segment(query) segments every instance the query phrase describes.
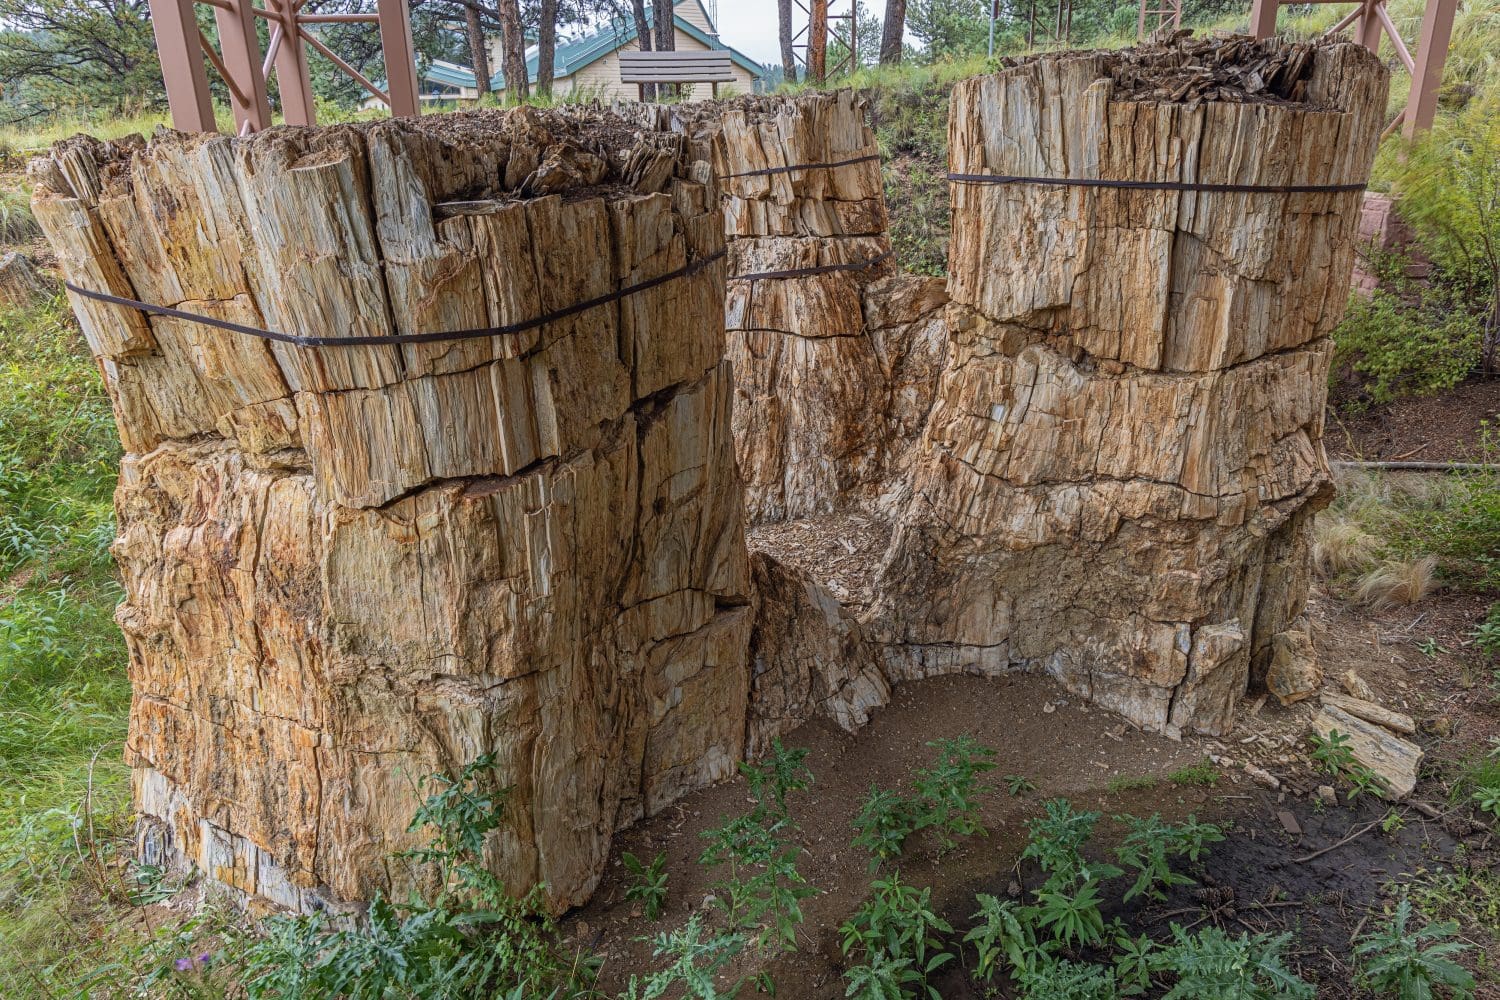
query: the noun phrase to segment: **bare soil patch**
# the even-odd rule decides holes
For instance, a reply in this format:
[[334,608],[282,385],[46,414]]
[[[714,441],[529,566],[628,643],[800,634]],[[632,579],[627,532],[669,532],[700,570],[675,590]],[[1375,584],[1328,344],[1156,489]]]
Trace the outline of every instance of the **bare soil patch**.
[[1358,415],[1346,415],[1330,405],[1325,443],[1331,458],[1353,460],[1465,461],[1480,459],[1481,425],[1487,420],[1493,430],[1500,430],[1500,378],[1475,378],[1439,395],[1401,399],[1373,406]]
[[[1379,823],[1392,806],[1372,797],[1326,807],[1317,801],[1316,786],[1330,781],[1307,761],[1305,735],[1317,698],[1287,708],[1253,695],[1241,706],[1242,722],[1228,737],[1173,740],[1139,730],[1061,690],[1046,677],[1019,674],[993,679],[961,675],[905,684],[866,729],[852,737],[823,722],[797,729],[785,743],[807,748],[815,785],[791,800],[805,854],[799,867],[820,893],[807,901],[797,951],[769,964],[779,997],[831,1000],[844,996],[838,928],[864,899],[871,876],[864,851],[850,845],[852,819],[871,787],[900,788],[934,756],[927,741],[967,733],[998,752],[983,810],[989,836],[966,839],[945,856],[920,837],[909,845],[899,867],[904,882],[934,887],[933,901],[961,936],[971,925],[976,891],[1004,898],[1035,887],[1043,878],[1031,865],[1016,865],[1026,839],[1025,820],[1040,813],[1042,799],[1058,796],[1103,815],[1089,854],[1103,857],[1123,833],[1113,815],[1158,813],[1171,822],[1192,814],[1225,827],[1227,836],[1192,873],[1199,884],[1171,889],[1165,903],[1110,904],[1104,918],[1119,917],[1133,932],[1166,938],[1171,921],[1190,927],[1215,924],[1228,932],[1292,932],[1292,965],[1333,999],[1363,996],[1353,984],[1350,941],[1367,928],[1400,885],[1421,873],[1489,868],[1497,863],[1493,832],[1464,806],[1450,807],[1447,793],[1458,762],[1472,758],[1500,728],[1487,668],[1463,637],[1486,607],[1482,598],[1444,593],[1413,607],[1374,615],[1323,593],[1312,606],[1318,649],[1330,681],[1349,668],[1357,669],[1386,703],[1418,717],[1428,761],[1421,785],[1388,833]],[[620,833],[595,901],[566,920],[569,936],[605,957],[604,987],[615,990],[652,965],[649,946],[639,939],[679,925],[693,912],[709,909],[713,875],[698,864],[703,832],[750,808],[745,784],[737,780],[692,794],[665,813]],[[626,850],[647,861],[665,851],[671,892],[663,917],[651,923],[624,894],[631,881],[618,857]],[[943,998],[996,996],[971,978],[972,951],[937,984]],[[1171,777],[1211,755],[1221,766],[1213,787]],[[1025,775],[1037,788],[1017,798],[1006,794],[1003,776]],[[1466,937],[1488,950],[1489,968],[1500,958],[1487,931],[1466,929]],[[1247,762],[1272,773],[1280,787],[1265,789],[1243,769]],[[1299,861],[1364,828],[1364,832],[1319,856]],[[1430,656],[1419,647],[1430,637],[1442,650]],[[1488,983],[1477,996],[1500,997],[1500,987]]]

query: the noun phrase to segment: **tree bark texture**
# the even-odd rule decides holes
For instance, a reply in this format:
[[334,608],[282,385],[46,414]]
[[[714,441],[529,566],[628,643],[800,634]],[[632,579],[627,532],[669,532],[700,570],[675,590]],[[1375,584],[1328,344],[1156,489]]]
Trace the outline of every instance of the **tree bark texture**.
[[797,63],[793,43],[793,9],[792,0],[778,0],[778,31],[784,76],[784,80],[790,84],[798,81]]
[[464,10],[467,41],[470,53],[471,63],[476,79],[478,96],[482,98],[491,93],[490,78],[492,74],[489,64],[488,49],[479,12],[473,8],[466,6]]
[[884,19],[879,61],[881,65],[895,65],[900,63],[903,55],[906,6],[906,0],[887,0]]
[[542,0],[539,13],[537,93],[542,97],[551,98],[554,80],[558,10],[559,0]]
[[518,102],[526,100],[530,93],[525,54],[526,44],[519,0],[498,0],[497,6],[502,33],[503,68],[507,101]]
[[[586,901],[603,870],[612,831],[694,788],[732,775],[745,743],[751,583],[729,425],[733,389],[723,356],[723,260],[693,274],[521,333],[443,343],[309,348],[267,341],[74,296],[74,307],[106,380],[126,450],[117,497],[119,563],[127,596],[118,614],[130,651],[134,693],[128,749],[149,855],[188,859],[219,881],[298,910],[362,899],[409,876],[384,860],[422,839],[406,829],[421,796],[412,781],[492,752],[511,799],[488,863],[518,890],[542,881],[555,909]],[[173,134],[150,143],[70,140],[36,169],[35,210],[68,278],[83,287],[286,333],[336,337],[466,329],[519,323],[679,269],[722,249],[722,217],[708,164],[690,160],[682,137],[627,128],[620,122],[520,109],[317,129],[276,129],[251,138]]]

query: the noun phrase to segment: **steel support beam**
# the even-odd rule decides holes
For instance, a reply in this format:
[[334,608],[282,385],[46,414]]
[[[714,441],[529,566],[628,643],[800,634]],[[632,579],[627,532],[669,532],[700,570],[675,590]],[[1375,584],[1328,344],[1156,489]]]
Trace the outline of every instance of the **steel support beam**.
[[214,16],[219,37],[220,59],[231,96],[231,105],[237,132],[241,133],[261,131],[269,127],[272,122],[256,29],[252,0],[228,0],[224,6],[215,6]]
[[213,132],[217,127],[210,98],[209,85],[199,38],[199,32],[194,15],[193,0],[148,0],[173,126],[179,130],[193,132]]

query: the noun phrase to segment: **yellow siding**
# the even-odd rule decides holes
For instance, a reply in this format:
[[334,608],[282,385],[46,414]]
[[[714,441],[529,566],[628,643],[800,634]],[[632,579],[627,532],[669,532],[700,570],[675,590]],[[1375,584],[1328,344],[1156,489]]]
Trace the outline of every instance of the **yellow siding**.
[[[637,85],[620,83],[620,63],[617,49],[567,77],[559,77],[554,83],[554,94],[560,97],[581,89],[586,90],[590,97],[605,99],[635,99],[638,95]],[[753,93],[754,77],[736,62],[732,67],[736,82],[719,84],[721,96],[732,91],[742,94]],[[678,29],[676,33],[676,46],[679,51],[704,51],[710,48]],[[690,100],[706,100],[712,98],[712,84],[704,83],[693,85]],[[677,12],[689,21],[688,8],[698,8],[695,2],[677,7]]]
[[714,30],[703,6],[696,0],[682,0],[674,6],[674,13],[700,30],[709,34],[713,34]]

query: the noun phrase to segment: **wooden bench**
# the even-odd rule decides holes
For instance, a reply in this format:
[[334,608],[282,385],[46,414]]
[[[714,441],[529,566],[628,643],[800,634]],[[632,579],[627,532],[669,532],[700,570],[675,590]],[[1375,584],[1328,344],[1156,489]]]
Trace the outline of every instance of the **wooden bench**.
[[627,51],[620,52],[621,83],[637,83],[640,99],[644,100],[645,84],[712,83],[715,99],[719,82],[735,82],[731,54],[725,50],[689,51]]

